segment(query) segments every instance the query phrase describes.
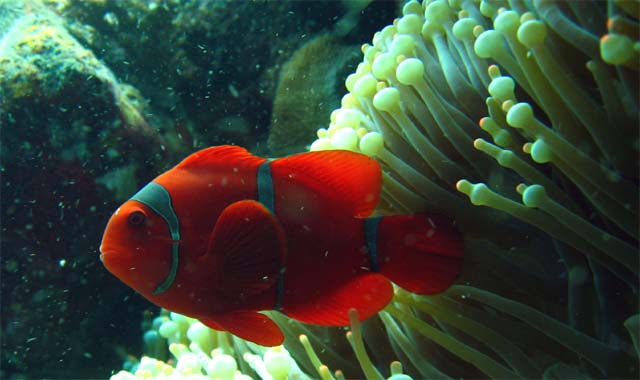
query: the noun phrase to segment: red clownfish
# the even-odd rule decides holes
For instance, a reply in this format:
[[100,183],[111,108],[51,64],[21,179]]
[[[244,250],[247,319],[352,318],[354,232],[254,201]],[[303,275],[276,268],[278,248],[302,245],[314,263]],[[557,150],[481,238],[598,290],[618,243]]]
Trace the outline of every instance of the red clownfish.
[[195,318],[214,329],[227,331],[241,338],[266,346],[280,345],[285,339],[278,326],[260,311],[277,310],[298,321],[329,326],[349,325],[348,310],[354,307],[363,321],[389,304],[393,294],[392,282],[414,293],[427,294],[443,291],[457,278],[462,264],[463,242],[452,221],[443,217],[424,214],[370,217],[377,205],[381,188],[381,169],[374,159],[349,151],[323,151],[300,154],[273,160],[257,157],[238,146],[220,146],[202,150],[191,155],[172,169],[157,177],[116,210],[107,225],[100,249],[100,258],[109,271],[156,305]]

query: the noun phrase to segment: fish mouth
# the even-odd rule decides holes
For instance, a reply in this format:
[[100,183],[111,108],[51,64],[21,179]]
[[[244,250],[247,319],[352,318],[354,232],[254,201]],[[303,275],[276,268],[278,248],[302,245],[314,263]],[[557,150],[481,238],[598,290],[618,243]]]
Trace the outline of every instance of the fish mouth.
[[102,262],[105,267],[109,268],[110,264],[113,264],[115,258],[117,260],[121,253],[116,250],[106,248],[102,246],[100,248],[100,253],[99,257],[101,262]]
[[117,255],[117,253],[113,251],[101,251],[100,255],[99,256],[100,260],[103,264],[103,265],[107,266],[107,261],[115,255]]
[[99,248],[100,256],[99,254],[100,261],[104,263],[104,259],[106,251],[105,252],[104,246],[102,243]]

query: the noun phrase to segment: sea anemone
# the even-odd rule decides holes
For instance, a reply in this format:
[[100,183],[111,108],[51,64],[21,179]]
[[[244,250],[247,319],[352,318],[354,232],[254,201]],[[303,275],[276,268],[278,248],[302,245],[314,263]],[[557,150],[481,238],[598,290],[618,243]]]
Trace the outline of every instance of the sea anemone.
[[[173,379],[208,380],[212,379],[229,380],[249,380],[253,379],[246,373],[257,374],[258,378],[266,380],[303,379],[309,378],[300,369],[284,347],[280,346],[271,348],[262,347],[235,337],[226,332],[212,330],[195,319],[162,310],[159,316],[154,319],[144,335],[145,347],[145,356],[138,362],[125,365],[130,370],[123,370],[112,376],[110,380],[159,379]],[[164,358],[167,346],[171,356]]]
[[587,2],[454,0],[450,1],[410,1],[403,7],[403,16],[374,35],[372,43],[363,45],[364,60],[345,82],[349,93],[342,98],[342,107],[333,112],[329,128],[321,129],[310,150],[350,149],[376,157],[382,165],[384,181],[381,212],[438,211],[455,217],[466,238],[466,268],[458,284],[439,296],[419,297],[399,290],[392,304],[379,316],[393,350],[412,370],[424,377],[559,378],[637,376],[637,329],[638,237],[638,13],[637,4],[623,1]]
[[[283,346],[263,347],[233,336],[226,332],[212,330],[195,319],[176,313],[171,313],[163,309],[158,316],[151,321],[149,328],[144,334],[145,354],[139,361],[134,360],[124,364],[130,370],[123,370],[111,376],[111,380],[187,380],[250,380],[256,377],[263,380],[307,380],[313,377],[306,374]],[[352,329],[346,333],[346,338],[351,345],[366,377],[370,379],[385,380],[374,365],[365,348],[361,328],[356,309],[350,309],[349,314]],[[346,379],[339,369],[333,375],[328,366],[324,364],[306,335],[300,333],[296,347],[305,350],[303,355],[309,360],[320,378],[325,380]],[[403,374],[402,365],[397,361],[390,364],[390,376],[387,380],[412,380],[408,375]],[[167,347],[172,356],[165,358],[165,352]]]

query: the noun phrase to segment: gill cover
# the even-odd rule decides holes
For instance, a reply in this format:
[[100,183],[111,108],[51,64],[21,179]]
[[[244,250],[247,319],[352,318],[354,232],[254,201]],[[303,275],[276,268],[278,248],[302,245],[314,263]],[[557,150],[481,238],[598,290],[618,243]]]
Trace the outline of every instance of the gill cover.
[[179,250],[180,230],[179,221],[173,208],[170,194],[164,187],[159,184],[154,182],[150,182],[130,198],[145,205],[151,209],[164,219],[169,228],[172,240],[172,257],[171,266],[166,278],[161,282],[153,292],[156,295],[164,292],[171,287],[176,277],[179,261]]

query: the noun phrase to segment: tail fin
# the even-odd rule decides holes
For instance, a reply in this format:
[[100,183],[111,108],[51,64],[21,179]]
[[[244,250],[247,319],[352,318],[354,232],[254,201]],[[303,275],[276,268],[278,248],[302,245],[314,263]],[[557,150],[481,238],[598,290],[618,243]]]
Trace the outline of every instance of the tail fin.
[[376,271],[378,265],[380,272],[402,288],[417,294],[431,294],[443,291],[453,283],[461,271],[463,251],[463,239],[455,226],[453,221],[443,216],[421,214],[390,216],[364,219],[368,245],[375,244],[374,252],[377,258],[372,259],[372,269]]

